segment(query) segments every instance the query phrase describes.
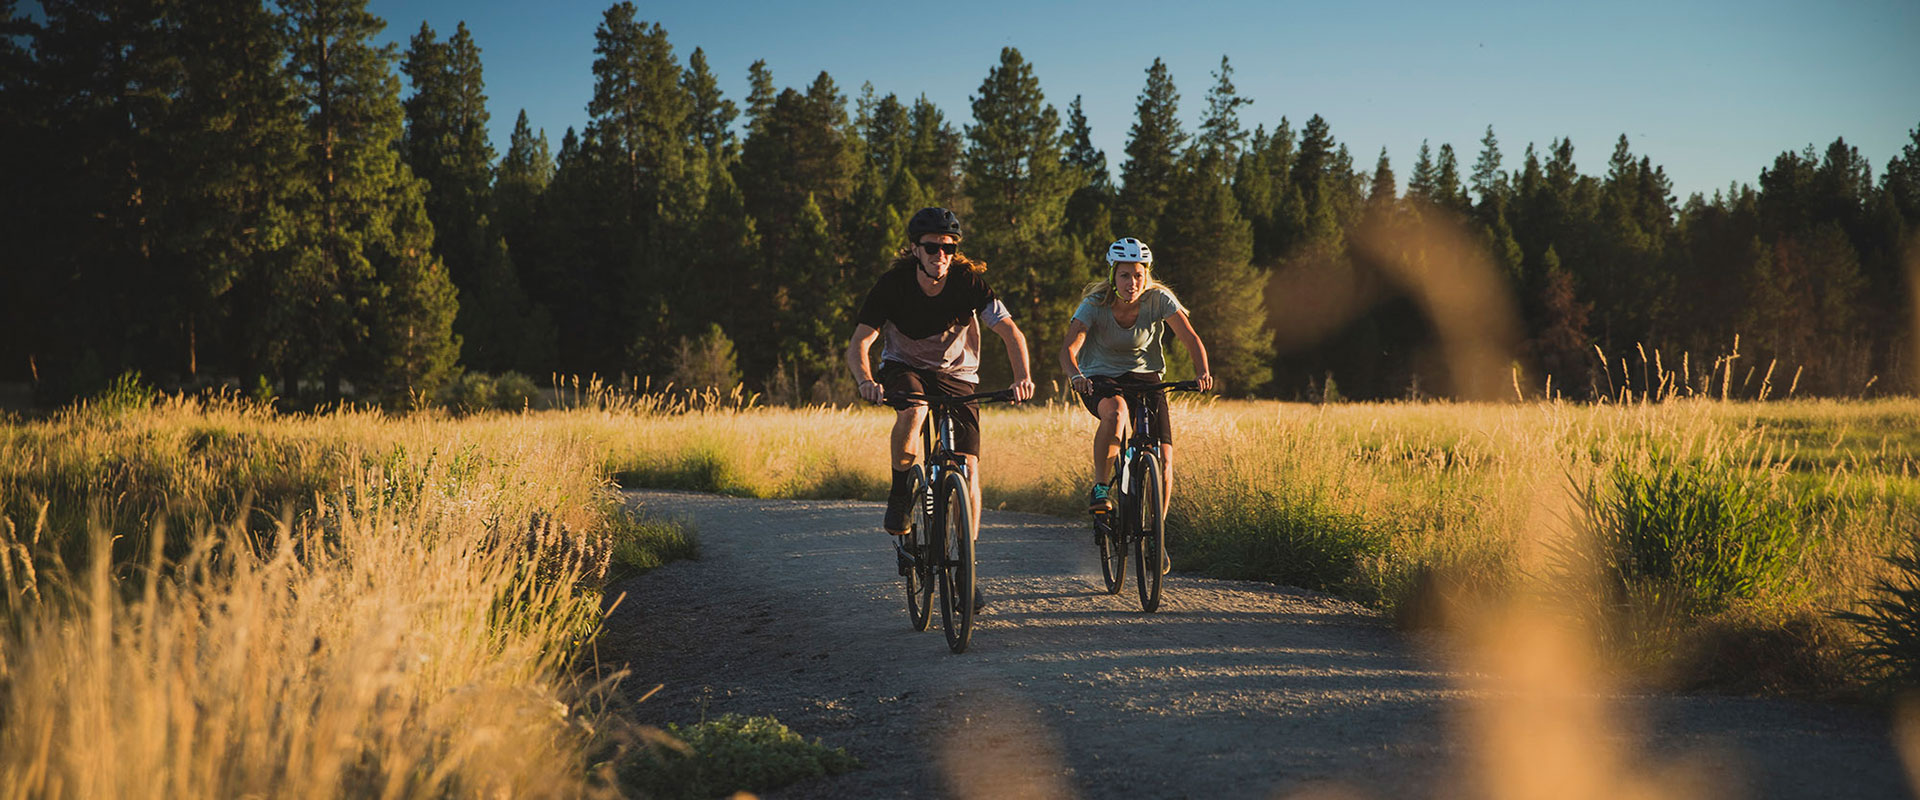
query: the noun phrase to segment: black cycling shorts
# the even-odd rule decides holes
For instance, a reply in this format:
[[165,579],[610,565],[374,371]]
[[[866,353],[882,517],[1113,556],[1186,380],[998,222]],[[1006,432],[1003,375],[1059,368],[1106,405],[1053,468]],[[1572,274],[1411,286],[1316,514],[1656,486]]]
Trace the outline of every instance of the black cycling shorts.
[[[913,367],[895,361],[884,361],[875,378],[888,393],[905,392],[937,396],[957,397],[977,393],[979,385],[936,370]],[[953,421],[952,445],[956,453],[978,456],[979,452],[979,407],[977,402],[969,402],[960,407],[950,409]]]
[[[1173,443],[1173,432],[1170,420],[1169,406],[1165,391],[1161,391],[1146,396],[1152,429],[1152,437],[1156,442],[1168,444]],[[1162,382],[1160,373],[1134,372],[1115,376],[1107,376],[1115,383],[1122,386],[1139,386],[1156,384]],[[1100,399],[1093,393],[1080,395],[1084,405],[1097,419]],[[1122,422],[1129,425],[1132,418],[1130,413]]]

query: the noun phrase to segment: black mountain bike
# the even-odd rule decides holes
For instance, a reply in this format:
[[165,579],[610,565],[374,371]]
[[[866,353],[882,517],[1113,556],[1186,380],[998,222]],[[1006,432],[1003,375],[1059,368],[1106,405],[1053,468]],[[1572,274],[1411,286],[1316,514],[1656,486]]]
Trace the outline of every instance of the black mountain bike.
[[1134,561],[1138,593],[1144,612],[1156,612],[1160,602],[1165,539],[1164,524],[1166,509],[1159,457],[1146,398],[1167,389],[1200,392],[1197,381],[1168,382],[1136,386],[1115,384],[1110,379],[1094,378],[1094,397],[1121,396],[1129,409],[1131,436],[1122,434],[1125,443],[1115,460],[1109,494],[1114,507],[1110,512],[1094,514],[1095,539],[1099,549],[1106,592],[1117,595],[1124,586],[1127,557],[1130,550]]
[[924,401],[931,411],[921,429],[923,462],[913,467],[913,499],[909,534],[901,538],[900,573],[905,580],[908,614],[915,631],[924,631],[929,627],[936,587],[944,631],[951,652],[960,654],[968,648],[975,612],[973,601],[978,579],[974,535],[978,521],[973,518],[969,477],[963,458],[953,448],[953,409],[972,401],[1015,401],[1013,390],[948,397],[911,393],[888,393],[884,402],[897,408]]

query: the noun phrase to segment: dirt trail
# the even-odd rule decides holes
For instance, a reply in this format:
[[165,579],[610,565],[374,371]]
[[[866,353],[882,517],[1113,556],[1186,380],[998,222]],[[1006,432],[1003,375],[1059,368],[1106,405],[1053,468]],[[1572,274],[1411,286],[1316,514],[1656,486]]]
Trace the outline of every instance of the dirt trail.
[[[704,712],[773,715],[803,734],[851,750],[867,767],[849,775],[805,782],[772,795],[791,798],[950,797],[1276,797],[1329,788],[1357,798],[1464,796],[1458,770],[1471,759],[1454,722],[1465,691],[1443,663],[1362,608],[1335,598],[1261,584],[1171,575],[1159,614],[1141,615],[1131,586],[1117,597],[1104,594],[1089,534],[1075,520],[988,511],[981,533],[982,576],[991,598],[965,655],[950,656],[938,628],[916,634],[908,624],[890,547],[876,528],[881,508],[875,503],[736,499],[684,493],[633,492],[648,513],[685,519],[698,529],[702,559],[676,563],[613,588],[627,595],[610,619],[599,649],[604,662],[630,664],[629,692],[665,687],[633,712],[644,722],[694,721]],[[1910,797],[1883,720],[1860,710],[1794,702],[1698,696],[1644,696],[1619,699],[1647,733],[1619,738],[1650,770],[1683,755],[1723,797]]]

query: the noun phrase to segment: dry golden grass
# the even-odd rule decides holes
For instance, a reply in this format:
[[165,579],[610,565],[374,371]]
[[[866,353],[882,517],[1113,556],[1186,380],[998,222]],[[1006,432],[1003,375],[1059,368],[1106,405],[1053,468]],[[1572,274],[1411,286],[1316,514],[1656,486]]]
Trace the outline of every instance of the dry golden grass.
[[[109,419],[79,415],[7,429],[0,502],[13,511],[0,531],[5,557],[5,627],[0,649],[5,724],[0,726],[0,788],[15,797],[581,796],[596,787],[586,759],[597,740],[595,704],[605,687],[580,684],[569,664],[598,620],[598,596],[579,588],[605,567],[606,493],[590,443],[551,435],[529,416],[467,421],[357,413],[280,418],[237,407],[178,403]],[[313,489],[304,499],[285,492],[286,508],[253,510],[231,501],[258,491],[255,480]],[[75,518],[72,510],[43,514],[51,502],[95,509],[91,528],[56,530],[46,520]],[[140,541],[138,562],[114,562],[108,536]],[[213,440],[251,442],[209,457]],[[197,520],[190,529],[166,528],[167,518]],[[68,570],[61,552],[88,553]]]

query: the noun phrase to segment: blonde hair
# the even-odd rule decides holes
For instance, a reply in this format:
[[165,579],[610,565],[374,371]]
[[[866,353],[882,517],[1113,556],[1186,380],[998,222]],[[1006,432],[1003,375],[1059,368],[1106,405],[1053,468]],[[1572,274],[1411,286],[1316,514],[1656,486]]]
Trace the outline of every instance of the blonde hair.
[[[1117,293],[1114,277],[1118,264],[1110,265],[1108,276],[1104,279],[1087,284],[1083,291],[1082,301],[1101,306],[1111,305]],[[1122,263],[1139,263],[1146,271],[1146,280],[1142,295],[1157,289],[1163,291],[1179,305],[1178,298],[1174,294],[1170,287],[1156,279],[1151,265],[1145,262],[1118,262]]]
[[[918,258],[914,252],[916,244],[910,243],[897,252],[894,258],[888,265],[888,269],[892,269],[910,265],[918,269],[919,263]],[[983,273],[987,267],[985,262],[970,258],[962,253],[956,251],[952,258],[952,266],[963,267],[973,274]]]

